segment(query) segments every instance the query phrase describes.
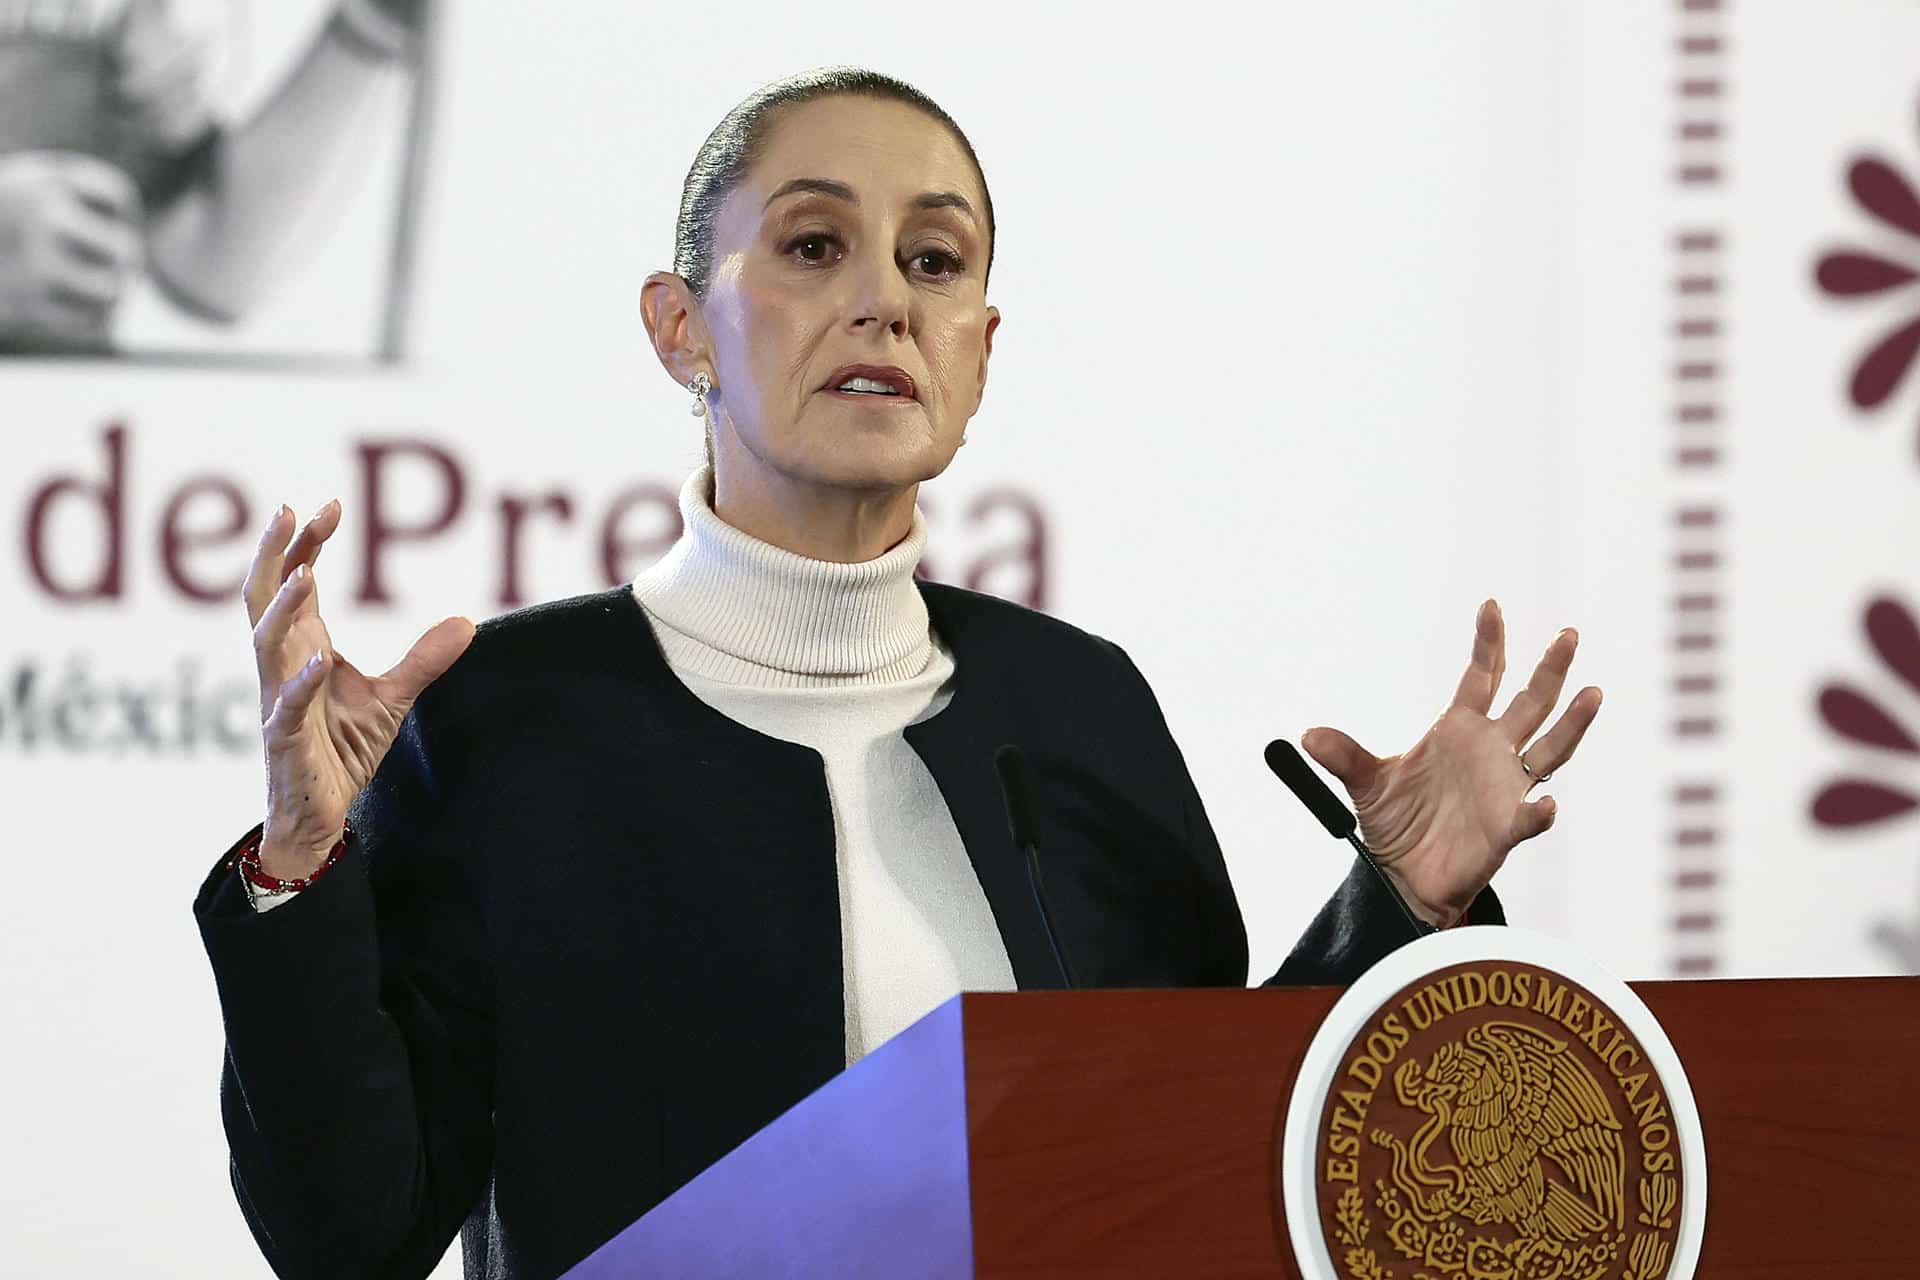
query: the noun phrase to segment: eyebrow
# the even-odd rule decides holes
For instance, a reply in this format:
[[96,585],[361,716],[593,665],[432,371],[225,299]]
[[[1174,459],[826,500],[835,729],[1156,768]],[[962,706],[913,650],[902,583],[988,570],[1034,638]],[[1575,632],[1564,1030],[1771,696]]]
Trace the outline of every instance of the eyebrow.
[[[813,177],[794,178],[783,184],[770,195],[763,207],[763,211],[776,200],[788,195],[803,193],[816,193],[845,201],[857,207],[860,203],[856,194],[848,184],[836,180]],[[951,191],[924,192],[914,198],[912,204],[915,208],[928,209],[948,207],[957,209],[977,222],[978,218],[971,204],[963,194]]]

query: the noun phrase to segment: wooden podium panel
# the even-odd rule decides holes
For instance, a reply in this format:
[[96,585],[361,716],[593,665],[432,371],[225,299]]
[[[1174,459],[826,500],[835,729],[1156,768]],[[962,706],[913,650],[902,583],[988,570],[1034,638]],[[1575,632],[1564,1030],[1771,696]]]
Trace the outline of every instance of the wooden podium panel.
[[1309,1041],[1342,988],[1242,991],[1033,992],[1010,996],[965,996],[975,1272],[980,1277],[1295,1276],[1278,1201],[1275,1160],[1286,1101]]
[[[1283,1109],[1312,1035],[1341,991],[1320,989],[1041,992],[958,997],[808,1098],[568,1273],[573,1280],[655,1276],[1155,1277],[1297,1277],[1276,1190]],[[1865,1280],[1920,1275],[1920,1081],[1920,978],[1659,982],[1632,984],[1667,1030],[1691,1081],[1705,1132],[1710,1193],[1699,1275],[1717,1280]]]
[[1709,1176],[1708,1220],[1698,1276],[1747,1280],[1860,1280],[1920,1276],[1920,977],[1855,979],[1727,980],[1631,984],[1664,1026],[1692,1082],[1706,1136]]

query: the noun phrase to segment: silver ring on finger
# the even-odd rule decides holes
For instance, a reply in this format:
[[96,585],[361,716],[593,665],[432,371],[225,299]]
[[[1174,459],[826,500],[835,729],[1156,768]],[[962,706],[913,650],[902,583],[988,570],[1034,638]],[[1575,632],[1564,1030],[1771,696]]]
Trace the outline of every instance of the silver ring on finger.
[[1516,758],[1523,770],[1531,780],[1528,785],[1528,790],[1535,786],[1551,781],[1553,775],[1552,771],[1542,774],[1535,774],[1526,761],[1523,753],[1516,753]]

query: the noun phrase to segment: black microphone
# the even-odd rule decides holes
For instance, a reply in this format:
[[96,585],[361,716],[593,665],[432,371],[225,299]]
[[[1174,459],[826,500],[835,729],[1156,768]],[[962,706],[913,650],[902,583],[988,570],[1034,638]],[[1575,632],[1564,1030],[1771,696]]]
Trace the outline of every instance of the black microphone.
[[1356,817],[1332,791],[1291,743],[1283,739],[1275,739],[1265,748],[1265,759],[1272,772],[1282,780],[1336,839],[1353,839],[1357,823]]
[[1017,745],[1007,744],[999,747],[995,754],[995,764],[1014,844],[1024,852],[1030,887],[1046,938],[1066,988],[1074,989],[1077,985],[1056,931],[1044,891],[1038,855],[1038,827],[1029,769],[1023,752]]
[[1275,739],[1267,745],[1264,755],[1269,768],[1296,796],[1335,838],[1347,840],[1386,888],[1403,915],[1418,934],[1433,932],[1434,927],[1414,914],[1358,834],[1356,817],[1325,783],[1293,745],[1285,739]]

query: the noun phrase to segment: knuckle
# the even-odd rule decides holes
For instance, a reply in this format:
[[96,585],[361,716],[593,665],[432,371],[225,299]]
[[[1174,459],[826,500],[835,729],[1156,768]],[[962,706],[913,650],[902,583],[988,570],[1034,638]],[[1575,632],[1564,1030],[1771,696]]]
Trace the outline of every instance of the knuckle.
[[267,746],[269,772],[282,779],[297,772],[299,767],[299,742],[301,717],[290,714],[283,704],[276,707],[273,713],[263,725],[263,736]]
[[299,717],[293,714],[291,681],[277,683],[273,687],[273,706],[265,724],[274,737],[284,742],[294,736],[299,724]]

